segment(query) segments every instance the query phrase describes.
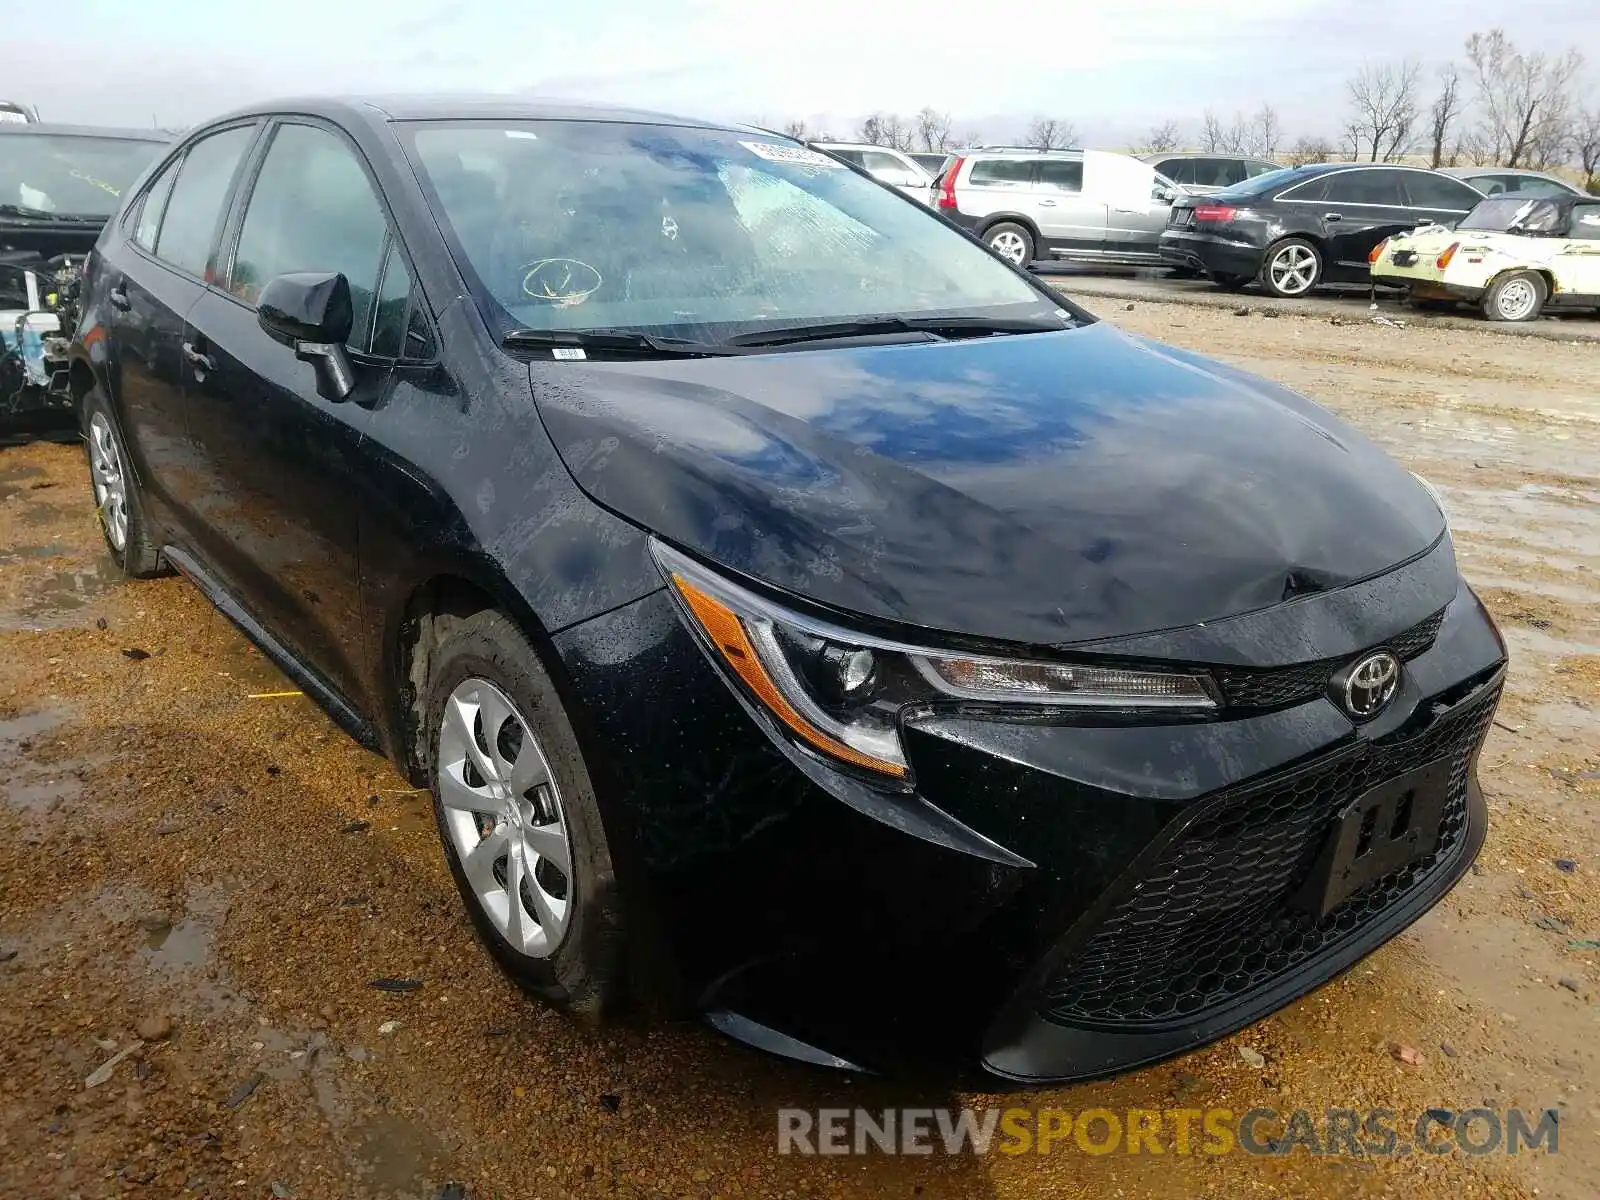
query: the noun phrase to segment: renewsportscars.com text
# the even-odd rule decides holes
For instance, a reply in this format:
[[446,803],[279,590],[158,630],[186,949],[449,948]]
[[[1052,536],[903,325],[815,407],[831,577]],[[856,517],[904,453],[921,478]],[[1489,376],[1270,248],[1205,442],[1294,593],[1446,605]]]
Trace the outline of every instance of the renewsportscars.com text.
[[780,1154],[823,1155],[878,1154],[1080,1154],[1282,1155],[1300,1151],[1320,1156],[1391,1157],[1415,1154],[1517,1154],[1527,1150],[1558,1153],[1558,1110],[1426,1109],[1411,1115],[1385,1109],[1328,1108],[1319,1112],[1254,1108],[1241,1114],[1226,1108],[1111,1111],[1100,1107],[1085,1110],[1006,1108],[1002,1109],[779,1109],[776,1146]]

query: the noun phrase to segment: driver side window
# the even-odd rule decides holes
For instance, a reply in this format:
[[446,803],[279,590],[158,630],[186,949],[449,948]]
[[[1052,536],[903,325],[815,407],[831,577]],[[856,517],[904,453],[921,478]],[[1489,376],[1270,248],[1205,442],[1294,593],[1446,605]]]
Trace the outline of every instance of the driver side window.
[[352,348],[359,350],[372,323],[373,303],[388,230],[385,215],[355,153],[340,137],[313,125],[283,124],[276,130],[251,193],[241,226],[227,287],[238,298],[254,306],[265,283],[280,275],[297,272],[341,272],[349,282],[353,307]]

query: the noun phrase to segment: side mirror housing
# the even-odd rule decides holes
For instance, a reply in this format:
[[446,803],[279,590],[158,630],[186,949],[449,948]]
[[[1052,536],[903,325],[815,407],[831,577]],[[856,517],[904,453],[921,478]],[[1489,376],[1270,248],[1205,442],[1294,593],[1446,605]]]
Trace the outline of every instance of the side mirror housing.
[[348,281],[341,273],[309,272],[278,276],[267,283],[258,300],[258,322],[268,336],[294,350],[296,357],[315,366],[319,395],[334,402],[345,400],[355,388],[355,368],[344,348],[353,327],[353,306]]

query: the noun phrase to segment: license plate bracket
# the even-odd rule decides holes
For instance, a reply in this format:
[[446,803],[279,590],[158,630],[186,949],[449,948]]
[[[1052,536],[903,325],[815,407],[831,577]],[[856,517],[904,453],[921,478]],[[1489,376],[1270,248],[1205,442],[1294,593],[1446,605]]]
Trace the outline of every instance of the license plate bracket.
[[1360,795],[1339,813],[1308,878],[1291,900],[1292,906],[1321,919],[1363,887],[1433,852],[1438,843],[1453,767],[1452,759],[1440,758],[1381,784]]

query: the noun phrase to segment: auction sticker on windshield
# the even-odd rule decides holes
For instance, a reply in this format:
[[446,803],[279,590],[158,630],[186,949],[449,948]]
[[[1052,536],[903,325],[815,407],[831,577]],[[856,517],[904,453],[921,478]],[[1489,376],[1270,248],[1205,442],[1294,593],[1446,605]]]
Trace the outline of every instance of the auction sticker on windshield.
[[741,141],[740,144],[758,156],[769,161],[794,165],[844,169],[844,164],[825,155],[803,147],[782,145],[751,141]]

